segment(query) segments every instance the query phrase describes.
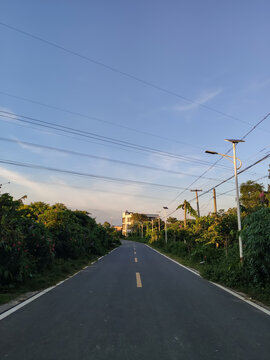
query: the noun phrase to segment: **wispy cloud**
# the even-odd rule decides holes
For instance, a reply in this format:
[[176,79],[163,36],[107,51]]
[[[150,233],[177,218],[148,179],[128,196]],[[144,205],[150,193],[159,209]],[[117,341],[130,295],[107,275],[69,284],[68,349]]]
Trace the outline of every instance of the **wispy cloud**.
[[23,149],[29,150],[34,153],[36,154],[40,154],[45,151],[40,148],[35,147],[22,142],[16,138],[13,138],[19,146]]
[[[16,123],[16,116],[14,112],[9,108],[5,107],[2,107],[0,104],[0,110],[2,117],[1,115],[0,120],[8,122]],[[5,113],[8,113],[8,116],[6,117],[5,118]]]
[[173,110],[179,112],[192,110],[197,109],[200,105],[204,105],[205,104],[217,96],[222,92],[222,88],[219,88],[215,90],[204,90],[197,99],[194,99],[192,103],[181,105],[177,105],[173,107]]
[[[114,224],[121,224],[121,213],[126,209],[137,212],[153,212],[152,207],[160,202],[160,194],[151,198],[144,188],[136,185],[114,184],[102,183],[98,181],[93,181],[86,186],[82,188],[68,184],[67,181],[72,182],[73,179],[67,178],[56,178],[54,175],[47,177],[48,182],[39,181],[18,172],[10,170],[0,166],[0,178],[4,179],[11,182],[8,188],[2,190],[9,191],[15,198],[20,197],[25,194],[28,196],[27,203],[38,201],[43,201],[47,203],[53,204],[58,202],[63,203],[70,208],[75,209],[87,210],[92,213],[92,217],[97,217],[97,220],[103,222],[108,219]],[[146,202],[149,197],[148,206]]]
[[249,91],[247,92],[252,92],[252,93],[261,91],[269,87],[270,85],[270,78],[265,78],[267,79],[259,80],[255,80],[247,86],[245,90]]

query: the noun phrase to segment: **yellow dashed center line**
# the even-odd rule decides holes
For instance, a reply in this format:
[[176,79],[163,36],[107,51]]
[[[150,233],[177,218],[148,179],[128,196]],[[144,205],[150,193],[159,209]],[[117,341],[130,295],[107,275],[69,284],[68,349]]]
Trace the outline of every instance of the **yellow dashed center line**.
[[135,259],[134,259],[137,264],[138,260],[135,256]]
[[138,288],[142,288],[142,283],[141,279],[140,274],[139,272],[136,272],[136,278],[137,286]]

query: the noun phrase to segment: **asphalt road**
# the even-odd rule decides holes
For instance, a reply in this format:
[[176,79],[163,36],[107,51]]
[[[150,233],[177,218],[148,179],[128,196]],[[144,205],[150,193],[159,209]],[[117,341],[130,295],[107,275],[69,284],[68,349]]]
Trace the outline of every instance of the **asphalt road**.
[[37,299],[0,321],[0,359],[25,360],[101,360],[105,359],[114,360],[172,360],[209,360],[214,359],[225,360],[270,360],[270,316],[253,307],[176,264],[144,245],[125,241],[123,245],[96,263]]

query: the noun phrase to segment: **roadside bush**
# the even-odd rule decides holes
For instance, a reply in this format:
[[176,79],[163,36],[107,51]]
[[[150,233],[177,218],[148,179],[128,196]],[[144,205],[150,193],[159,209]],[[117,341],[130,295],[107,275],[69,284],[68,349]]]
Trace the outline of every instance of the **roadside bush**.
[[0,285],[6,285],[21,282],[31,277],[35,277],[53,263],[62,259],[65,261],[71,259],[80,261],[84,259],[88,259],[91,255],[102,255],[106,253],[108,249],[120,244],[119,235],[112,227],[104,227],[98,223],[85,212],[76,210],[76,211],[69,210],[62,204],[56,204],[51,206],[42,202],[33,203],[29,205],[23,205],[22,200],[15,200],[8,194],[2,194],[0,197]]
[[270,208],[261,208],[260,210],[250,214],[245,219],[243,223],[244,227],[241,233],[242,234],[244,249],[244,256],[245,264],[248,268],[251,277],[251,281],[255,284],[266,284],[270,282]]
[[219,257],[216,257],[215,261],[212,260],[209,262],[206,261],[203,265],[200,270],[201,275],[209,280],[221,283],[228,286],[239,286],[247,284],[249,275],[247,269],[240,264],[239,257],[239,249],[237,244],[235,244],[229,248],[227,256],[224,249],[219,249]]

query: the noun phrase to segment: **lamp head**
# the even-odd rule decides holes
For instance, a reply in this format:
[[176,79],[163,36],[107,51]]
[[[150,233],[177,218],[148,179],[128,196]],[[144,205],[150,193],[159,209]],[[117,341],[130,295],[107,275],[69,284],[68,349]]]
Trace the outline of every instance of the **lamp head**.
[[219,154],[217,152],[206,150],[205,153],[212,154]]
[[238,139],[225,139],[225,141],[233,143],[246,142],[244,140]]

